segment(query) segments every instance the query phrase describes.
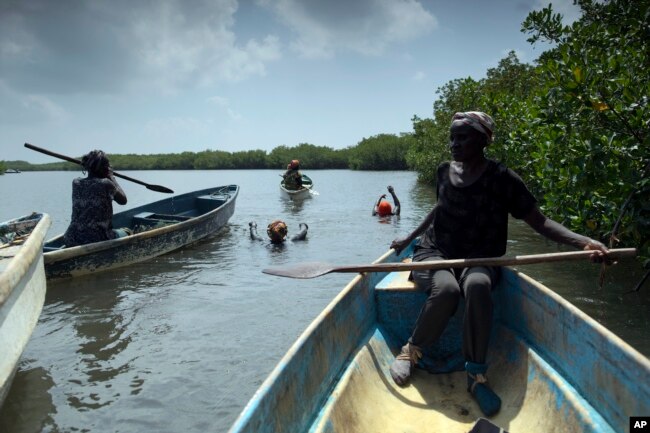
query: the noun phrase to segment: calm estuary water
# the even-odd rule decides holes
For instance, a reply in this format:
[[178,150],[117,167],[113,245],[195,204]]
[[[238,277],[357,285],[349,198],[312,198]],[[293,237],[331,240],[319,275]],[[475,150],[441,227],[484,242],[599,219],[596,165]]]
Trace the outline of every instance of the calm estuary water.
[[[344,170],[308,171],[319,194],[298,205],[281,199],[278,186],[280,170],[234,171],[145,171],[124,173],[149,183],[167,186],[179,193],[228,184],[238,184],[241,188],[232,220],[218,235],[184,250],[112,272],[49,284],[43,313],[23,357],[10,394],[0,412],[0,432],[226,432],[252,395],[297,337],[353,276],[338,273],[311,280],[295,280],[268,276],[260,272],[263,267],[307,261],[325,261],[337,264],[368,264],[387,250],[391,240],[412,231],[429,211],[436,195],[432,187],[418,184],[414,172],[356,172]],[[639,293],[626,294],[643,276],[639,264],[627,261],[609,269],[604,289],[598,287],[599,266],[588,263],[560,263],[527,266],[520,269],[549,286],[643,353],[650,357],[650,288],[647,283]],[[70,218],[71,179],[81,174],[64,171],[0,175],[0,222],[35,211],[48,212],[54,220],[48,237],[64,232]],[[248,221],[256,221],[263,236],[266,225],[277,217],[288,223],[290,236],[302,221],[310,226],[307,241],[276,248],[248,239]],[[527,254],[557,251],[557,246],[546,241],[516,220],[511,225],[508,254]],[[372,205],[391,183],[402,203],[402,216],[382,220],[371,216]],[[127,206],[114,205],[115,212],[167,197],[122,180],[129,202]]]

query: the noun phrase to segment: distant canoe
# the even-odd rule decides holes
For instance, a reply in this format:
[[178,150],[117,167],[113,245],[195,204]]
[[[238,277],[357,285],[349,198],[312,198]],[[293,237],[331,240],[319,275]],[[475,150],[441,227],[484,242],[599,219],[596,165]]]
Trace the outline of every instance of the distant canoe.
[[281,193],[283,197],[292,200],[298,200],[307,198],[311,196],[311,191],[313,187],[313,182],[309,176],[302,174],[302,188],[295,190],[286,188],[284,182],[284,178],[280,183],[280,187]]
[[42,250],[44,239],[51,223],[49,215],[41,213],[34,213],[31,215],[0,223],[0,236],[3,240],[0,244],[0,407],[8,393],[22,353],[28,342],[37,323],[45,301],[46,286]]
[[181,248],[214,234],[223,227],[234,213],[236,200],[239,190],[238,185],[226,185],[183,194],[117,213],[113,217],[113,228],[127,227],[135,232],[131,236],[67,248],[63,244],[63,234],[45,242],[44,247],[45,271],[48,279],[71,277],[112,269],[143,261]]
[[[462,305],[436,344],[426,352],[420,369],[416,369],[409,385],[403,388],[394,384],[389,372],[390,365],[409,335],[426,295],[415,289],[406,272],[398,273],[371,273],[356,276],[302,334],[259,388],[231,428],[230,433],[309,432],[468,432],[483,414],[466,389],[466,380],[461,353]],[[501,411],[489,421],[509,432],[628,432],[630,416],[650,414],[650,361],[616,336],[551,290],[520,272],[504,267],[501,280],[494,292],[495,321],[488,360],[490,382],[503,401]],[[401,260],[392,253],[387,253],[376,262]]]
[[12,169],[10,168],[5,170],[5,174],[17,174],[22,172],[18,169]]

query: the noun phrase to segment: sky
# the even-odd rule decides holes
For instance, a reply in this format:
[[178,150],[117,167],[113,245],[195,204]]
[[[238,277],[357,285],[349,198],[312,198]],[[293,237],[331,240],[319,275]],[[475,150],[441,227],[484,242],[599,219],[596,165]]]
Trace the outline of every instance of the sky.
[[[54,162],[53,158],[22,147],[25,142],[76,158],[95,148],[117,154],[137,154],[197,152],[209,149],[233,152],[260,149],[267,151],[281,145],[292,147],[304,142],[341,150],[374,135],[412,132],[412,117],[431,118],[437,89],[451,80],[469,77],[480,79],[513,49],[522,62],[532,63],[545,48],[530,45],[519,28],[530,11],[542,9],[549,1],[535,0],[159,0],[0,0],[0,160],[22,160],[34,163]],[[553,3],[554,10],[564,14],[566,23],[579,16],[571,0],[561,0]]]

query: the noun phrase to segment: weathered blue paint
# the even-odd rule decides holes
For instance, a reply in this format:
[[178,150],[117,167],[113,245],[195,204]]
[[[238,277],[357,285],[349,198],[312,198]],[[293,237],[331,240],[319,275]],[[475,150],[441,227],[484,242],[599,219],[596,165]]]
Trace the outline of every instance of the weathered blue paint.
[[[409,387],[399,388],[391,381],[388,370],[394,356],[406,340],[425,297],[403,278],[393,274],[368,274],[355,277],[300,337],[256,393],[232,427],[230,432],[297,432],[432,431],[467,432],[481,413],[467,392],[464,372],[457,372],[462,314],[455,317],[446,333],[446,340],[427,352],[422,367],[447,373],[422,375],[418,369]],[[546,432],[626,432],[629,416],[650,413],[650,362],[608,331],[551,291],[524,275],[504,268],[503,278],[494,292],[495,322],[488,361],[492,386],[503,398],[502,410],[492,421],[509,431]],[[395,261],[402,258],[387,253],[377,261]]]
[[60,235],[46,242],[44,248],[45,271],[48,279],[71,277],[115,268],[146,260],[178,249],[214,234],[225,225],[233,214],[239,189],[238,185],[228,185],[188,193],[155,202],[115,214],[113,218],[113,228],[129,227],[137,233],[126,237],[69,248],[63,248],[63,236]]

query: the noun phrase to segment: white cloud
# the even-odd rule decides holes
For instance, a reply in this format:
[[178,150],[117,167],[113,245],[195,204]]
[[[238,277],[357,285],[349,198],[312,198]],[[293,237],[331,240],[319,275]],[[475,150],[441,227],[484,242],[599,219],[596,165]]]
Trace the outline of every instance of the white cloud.
[[277,38],[272,35],[239,42],[234,32],[234,17],[238,7],[238,0],[198,0],[190,2],[178,0],[147,0],[136,2],[125,0],[114,0],[110,2],[80,2],[73,0],[34,0],[29,2],[13,2],[0,12],[0,77],[15,88],[32,93],[112,93],[132,88],[138,89],[154,87],[157,92],[173,92],[178,89],[244,80],[253,76],[264,76],[267,64],[281,58],[281,48]]
[[4,82],[0,79],[0,124],[10,125],[19,124],[26,122],[37,122],[43,124],[59,124],[66,121],[71,117],[68,111],[48,97],[43,95],[33,94],[22,95],[14,91]]
[[242,119],[241,115],[231,108],[230,103],[228,99],[220,96],[214,96],[207,99],[209,103],[216,105],[221,109],[227,114],[229,118],[235,121],[238,121]]
[[283,22],[297,35],[291,46],[305,57],[330,57],[339,51],[350,51],[368,55],[379,55],[391,44],[412,40],[436,28],[437,19],[416,0],[357,0],[353,1],[291,0],[264,0],[257,3],[272,9]]

